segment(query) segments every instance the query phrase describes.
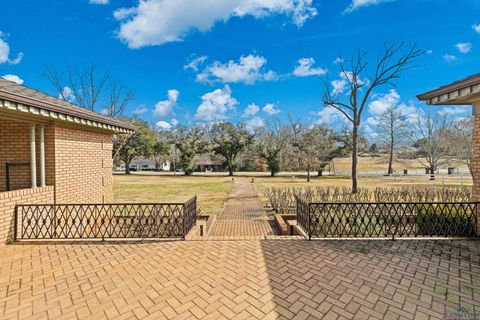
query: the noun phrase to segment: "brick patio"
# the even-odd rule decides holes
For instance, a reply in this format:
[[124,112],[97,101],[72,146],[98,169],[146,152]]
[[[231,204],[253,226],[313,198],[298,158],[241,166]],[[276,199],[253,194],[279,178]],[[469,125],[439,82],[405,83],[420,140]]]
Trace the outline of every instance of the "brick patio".
[[0,319],[277,319],[428,319],[445,319],[461,306],[468,312],[480,315],[480,240],[437,241],[417,240],[389,241],[306,241],[299,237],[278,236],[270,218],[265,212],[252,186],[246,183],[237,183],[210,237],[191,237],[194,241],[125,242],[42,244],[19,244],[0,247]]
[[170,318],[185,319],[243,319],[370,318],[444,318],[445,312],[458,307],[459,303],[470,311],[480,313],[480,242],[475,240],[441,241],[301,241],[248,240],[244,241],[217,241],[155,242],[112,244],[13,245],[0,247],[0,319],[31,318],[69,319],[76,318],[137,319],[141,318],[160,319]]

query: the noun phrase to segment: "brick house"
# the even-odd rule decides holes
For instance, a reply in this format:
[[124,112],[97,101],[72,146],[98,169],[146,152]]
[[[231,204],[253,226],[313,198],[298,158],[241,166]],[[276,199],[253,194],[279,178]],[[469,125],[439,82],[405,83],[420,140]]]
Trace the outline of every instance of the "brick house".
[[[474,119],[473,138],[473,158],[471,163],[473,175],[473,190],[472,192],[474,201],[480,201],[480,122],[480,73],[452,83],[431,91],[416,96],[419,100],[424,101],[429,105],[471,105]],[[477,221],[478,225],[477,230],[480,230],[480,213],[479,211]]]
[[4,79],[0,79],[0,242],[6,242],[12,238],[13,219],[15,204],[107,203],[113,201],[112,178],[112,138],[115,133],[132,133],[134,127],[87,110],[40,92]]

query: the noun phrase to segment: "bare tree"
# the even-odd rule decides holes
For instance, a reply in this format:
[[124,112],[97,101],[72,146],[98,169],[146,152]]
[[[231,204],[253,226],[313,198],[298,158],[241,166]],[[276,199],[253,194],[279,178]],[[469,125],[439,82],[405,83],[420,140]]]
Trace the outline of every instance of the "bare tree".
[[45,76],[54,87],[58,93],[59,98],[68,102],[74,103],[83,108],[93,111],[101,111],[107,116],[113,118],[117,118],[121,116],[127,106],[133,99],[135,95],[133,91],[127,88],[124,84],[117,80],[112,80],[108,72],[98,72],[94,63],[82,71],[69,66],[65,74],[51,67],[47,68],[45,72]]
[[377,138],[382,145],[388,150],[388,165],[387,174],[389,175],[393,174],[393,166],[394,154],[397,149],[405,139],[407,132],[407,128],[405,116],[402,113],[395,105],[390,105],[377,120]]
[[438,167],[448,163],[450,159],[450,150],[447,138],[449,129],[446,116],[437,114],[432,115],[429,111],[428,113],[418,115],[416,120],[411,122],[411,134],[414,144],[419,149],[416,153],[417,161],[428,170],[431,175],[431,180],[435,179],[434,175]]
[[323,102],[325,106],[333,107],[343,114],[347,120],[351,123],[352,129],[352,192],[357,194],[358,188],[357,174],[358,156],[357,142],[361,121],[361,117],[370,96],[377,89],[385,85],[396,86],[396,82],[400,77],[403,72],[411,68],[414,60],[424,52],[417,49],[415,45],[408,49],[405,54],[400,54],[406,45],[402,42],[384,46],[384,50],[376,64],[375,70],[372,76],[362,80],[361,76],[368,66],[365,54],[358,51],[357,55],[351,59],[351,64],[348,69],[343,62],[340,64],[342,81],[345,83],[349,91],[348,95],[342,95],[342,90],[332,90],[328,81],[324,78],[325,94],[324,92]]
[[473,173],[471,165],[473,158],[473,130],[474,122],[472,117],[467,118],[457,119],[453,121],[447,133],[447,138],[448,144],[452,154],[456,159],[461,161],[468,165],[468,168],[473,177]]

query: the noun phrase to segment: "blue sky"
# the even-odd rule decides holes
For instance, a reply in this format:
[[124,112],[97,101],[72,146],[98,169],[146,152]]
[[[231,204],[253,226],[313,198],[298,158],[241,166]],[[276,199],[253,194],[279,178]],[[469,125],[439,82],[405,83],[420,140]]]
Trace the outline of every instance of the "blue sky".
[[[417,61],[418,67],[405,73],[396,88],[384,87],[377,91],[364,117],[364,131],[375,122],[375,117],[387,103],[396,103],[408,113],[424,106],[415,99],[415,95],[480,71],[480,0],[334,0],[141,0],[52,0],[48,1],[24,0],[3,3],[0,24],[0,76],[8,75],[9,79],[22,80],[25,85],[56,95],[54,89],[42,74],[48,65],[64,71],[67,65],[83,68],[94,62],[99,69],[109,70],[113,77],[121,80],[136,92],[136,98],[126,112],[166,127],[181,123],[209,120],[245,121],[252,127],[259,126],[270,117],[286,119],[289,114],[306,122],[322,121],[337,125],[342,122],[340,116],[322,106],[323,85],[319,77],[328,75],[331,81],[340,79],[338,65],[334,61],[340,56],[348,59],[359,49],[368,53],[369,63],[374,63],[385,41],[395,40],[415,43],[427,53]],[[459,116],[465,115],[470,109],[450,107],[447,112]]]

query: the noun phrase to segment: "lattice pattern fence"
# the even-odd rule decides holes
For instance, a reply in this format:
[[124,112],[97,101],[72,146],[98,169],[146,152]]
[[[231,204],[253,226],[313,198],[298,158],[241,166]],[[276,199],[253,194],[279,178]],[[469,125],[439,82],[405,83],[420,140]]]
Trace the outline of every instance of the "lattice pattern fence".
[[15,226],[15,240],[51,239],[99,239],[156,238],[184,238],[196,223],[196,196],[184,203],[134,204],[73,204],[51,205],[18,205],[16,209]]
[[480,209],[477,202],[461,202],[401,203],[311,203],[297,197],[297,220],[298,224],[310,238],[336,238],[375,237],[379,238],[386,237],[390,238],[399,237],[468,237],[477,235],[477,210]]

